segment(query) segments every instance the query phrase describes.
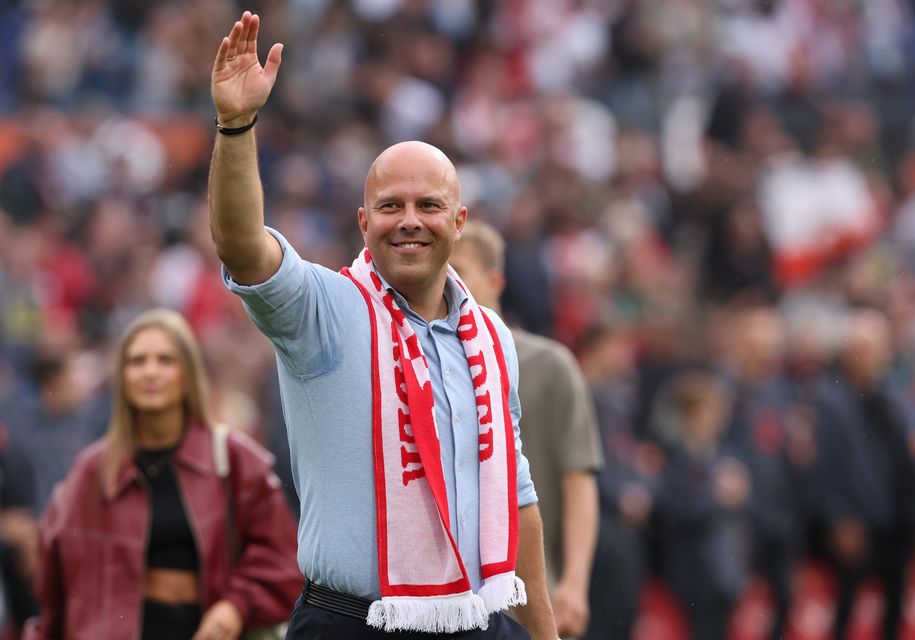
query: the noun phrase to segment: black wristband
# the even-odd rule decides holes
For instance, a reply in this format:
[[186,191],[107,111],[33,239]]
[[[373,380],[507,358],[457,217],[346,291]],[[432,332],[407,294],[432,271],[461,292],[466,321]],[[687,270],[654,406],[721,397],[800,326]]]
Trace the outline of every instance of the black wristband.
[[241,127],[233,128],[226,127],[220,124],[217,117],[214,119],[217,132],[224,135],[232,136],[241,134],[253,128],[258,119],[258,115],[256,113],[251,122]]

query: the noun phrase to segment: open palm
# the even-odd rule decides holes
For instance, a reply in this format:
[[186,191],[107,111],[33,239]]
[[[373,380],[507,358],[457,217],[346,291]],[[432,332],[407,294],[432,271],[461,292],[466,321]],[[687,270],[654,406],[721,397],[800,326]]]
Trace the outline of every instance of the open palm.
[[222,40],[215,60],[211,78],[211,91],[219,122],[223,124],[231,124],[233,120],[250,116],[265,103],[274,85],[281,60],[282,44],[275,44],[270,48],[264,67],[260,65],[257,55],[257,37],[259,29],[259,16],[246,11]]

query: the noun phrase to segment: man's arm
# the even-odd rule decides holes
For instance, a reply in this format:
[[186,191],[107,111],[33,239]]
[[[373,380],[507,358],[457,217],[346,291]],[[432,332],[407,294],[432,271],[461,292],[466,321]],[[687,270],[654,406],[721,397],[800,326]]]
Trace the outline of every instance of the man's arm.
[[[277,271],[282,260],[282,251],[278,241],[264,230],[263,195],[258,169],[254,128],[237,135],[217,134],[209,177],[209,202],[211,234],[218,254],[233,279],[240,284],[255,284],[265,281]],[[258,16],[246,11],[219,45],[211,77],[211,91],[218,123],[224,127],[239,128],[251,123],[267,99],[275,82],[281,60],[282,44],[274,44],[267,57],[265,66],[261,67],[257,55]]]
[[599,502],[596,480],[593,473],[586,471],[578,471],[565,474],[561,477],[562,509],[563,570],[559,581],[554,588],[552,602],[559,632],[563,636],[577,637],[586,633],[589,617],[588,596],[592,563],[597,542]]
[[519,535],[516,571],[525,584],[527,599],[527,604],[514,610],[515,615],[531,636],[532,640],[555,640],[558,636],[546,583],[543,543],[542,524],[539,509],[535,504],[519,509]]

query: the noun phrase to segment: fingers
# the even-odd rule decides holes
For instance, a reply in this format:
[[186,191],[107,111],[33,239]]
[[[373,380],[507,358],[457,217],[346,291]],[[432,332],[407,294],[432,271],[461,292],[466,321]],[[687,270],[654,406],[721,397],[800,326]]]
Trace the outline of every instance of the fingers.
[[280,43],[276,43],[271,48],[268,54],[264,67],[264,72],[270,80],[271,84],[275,82],[279,67],[281,63],[283,45]]
[[236,55],[241,55],[247,52],[248,40],[252,25],[253,16],[250,12],[245,11],[240,20],[241,28],[237,43]]
[[221,42],[214,65],[216,71],[223,69],[227,63],[231,63],[238,57],[244,54],[251,53],[256,55],[257,49],[256,41],[259,30],[259,16],[246,10],[240,18],[232,27],[229,33]]
[[237,21],[230,31],[229,35],[223,38],[218,49],[214,65],[213,72],[216,73],[221,71],[230,63],[235,59],[241,27],[241,23]]
[[[214,71],[220,71],[240,56],[248,54],[257,55],[257,40],[260,20],[258,15],[246,10],[239,20],[235,22],[228,35],[224,37],[219,47],[214,65]],[[274,82],[281,62],[283,44],[274,44],[270,51],[263,69],[272,82]]]
[[224,37],[221,42],[217,52],[214,64],[214,71],[219,71],[225,67],[228,55],[229,45],[229,37]]
[[240,53],[257,53],[257,37],[259,29],[259,16],[255,14],[245,13],[250,19],[245,23],[246,28],[242,35],[244,41],[240,43]]
[[227,59],[234,59],[238,54],[239,44],[244,27],[243,21],[245,16],[243,15],[241,20],[235,23],[229,33],[228,38],[228,54]]
[[[259,23],[259,17],[252,15],[250,11],[245,11],[239,20],[235,22],[227,37],[228,43],[226,61],[230,62],[240,55],[248,52],[248,38],[251,31],[252,21],[255,25],[254,36],[256,40],[257,24]],[[256,41],[255,42],[255,48],[250,50],[256,53]]]

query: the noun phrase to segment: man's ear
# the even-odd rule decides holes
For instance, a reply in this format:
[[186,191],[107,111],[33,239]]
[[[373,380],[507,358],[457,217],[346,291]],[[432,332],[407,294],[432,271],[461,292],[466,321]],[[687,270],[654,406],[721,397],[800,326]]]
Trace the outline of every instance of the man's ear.
[[462,231],[466,222],[468,212],[466,207],[461,207],[458,212],[455,220],[457,233],[456,235],[456,239],[460,239]]
[[358,225],[364,239],[366,238],[368,221],[367,218],[367,213],[364,207],[360,207],[357,212]]

